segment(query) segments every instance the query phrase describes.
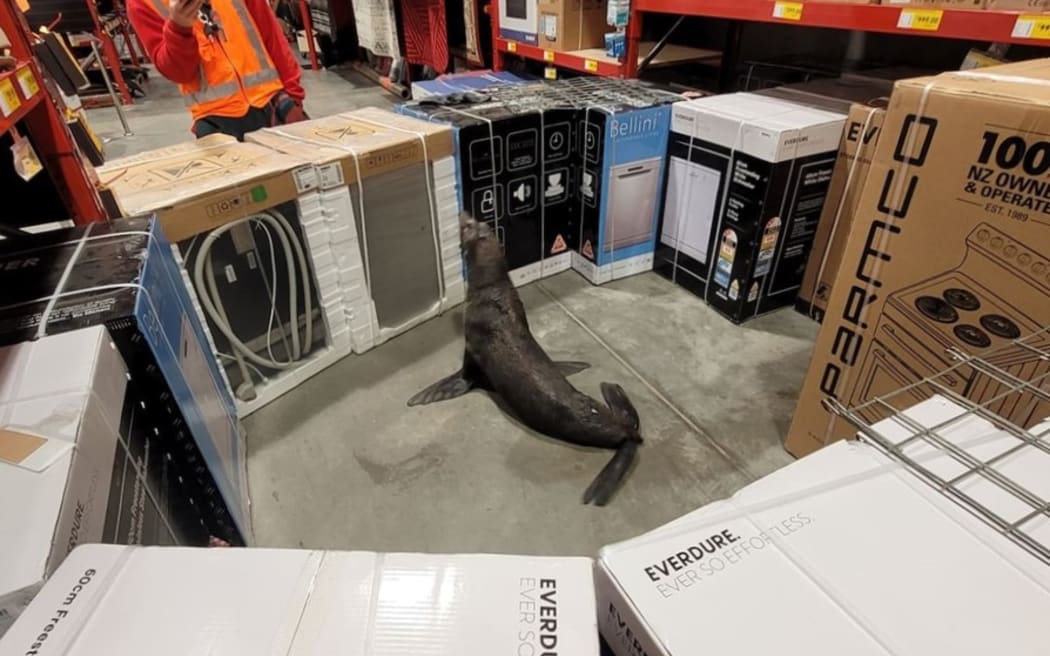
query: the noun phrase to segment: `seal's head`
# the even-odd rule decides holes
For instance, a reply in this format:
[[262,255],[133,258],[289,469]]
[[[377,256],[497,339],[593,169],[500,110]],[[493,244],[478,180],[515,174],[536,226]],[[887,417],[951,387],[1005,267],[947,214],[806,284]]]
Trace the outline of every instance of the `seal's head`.
[[468,269],[468,284],[479,285],[496,280],[506,275],[505,262],[502,250],[496,235],[492,228],[484,222],[478,222],[468,215],[463,214],[460,222],[461,232],[461,246]]

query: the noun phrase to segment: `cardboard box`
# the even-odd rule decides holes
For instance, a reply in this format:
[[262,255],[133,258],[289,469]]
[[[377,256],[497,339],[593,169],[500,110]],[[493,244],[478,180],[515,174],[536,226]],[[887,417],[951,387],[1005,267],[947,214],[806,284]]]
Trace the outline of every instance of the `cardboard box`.
[[504,0],[497,3],[499,12],[498,20],[500,38],[534,45],[538,44],[538,5],[537,0]]
[[606,23],[606,5],[602,0],[538,0],[539,14],[539,46],[558,51],[571,51],[603,47],[605,34],[609,29]]
[[[283,395],[352,351],[352,339],[329,242],[309,239],[303,230],[324,217],[317,174],[310,161],[221,135],[110,162],[97,170],[101,179],[114,192],[125,213],[156,212],[168,238],[177,243],[186,283],[198,312],[207,327],[210,350],[219,361],[241,417]],[[243,354],[234,339],[252,354]]]
[[[134,384],[126,386],[144,412],[130,430],[149,427],[145,437],[135,434],[128,444],[133,461],[145,463],[150,476],[163,477],[168,466],[177,467],[199,510],[209,534],[239,545],[252,539],[245,464],[245,447],[232,402],[214,359],[208,356],[204,331],[181,280],[169,243],[165,240],[155,219],[137,218],[59,230],[0,243],[0,284],[5,290],[7,303],[0,311],[0,344],[13,344],[105,324]],[[163,455],[148,434],[161,441]],[[109,381],[103,389],[108,390],[119,381]],[[163,485],[152,491],[163,494]]]
[[522,556],[396,554],[304,550],[133,548],[89,546],[75,550],[0,643],[0,656],[32,652],[39,656],[109,654],[113,656],[149,653],[157,656],[196,653],[204,647],[227,656],[342,654],[349,656],[378,656],[386,654],[429,654],[435,656],[489,656],[495,654],[564,654],[597,656],[599,651],[591,560],[584,558],[550,558]]
[[[802,456],[831,441],[853,434],[847,425],[830,417],[821,402],[827,395],[853,406],[956,365],[946,351],[950,346],[976,356],[997,351],[996,364],[1013,376],[1034,381],[1049,365],[1019,346],[1011,347],[1012,338],[1032,335],[1050,322],[1050,222],[1042,220],[1050,211],[1042,195],[1045,167],[1039,154],[1049,147],[1041,135],[1050,132],[1050,112],[1046,105],[1050,60],[1035,61],[897,82],[854,222],[785,446],[793,455]],[[952,379],[952,392],[989,405],[989,409],[1025,426],[1050,412],[1045,408],[992,401],[1005,389],[1000,383],[964,365]],[[916,401],[930,392],[922,387],[915,389]]]
[[820,322],[823,318],[834,281],[837,277],[844,250],[851,231],[871,162],[879,137],[885,112],[881,109],[857,104],[851,108],[844,128],[835,166],[795,307],[798,311]]
[[[842,442],[794,463],[744,488],[728,500],[710,505],[641,537],[603,549],[595,570],[600,631],[616,656],[674,656],[703,653],[814,655],[897,655],[1005,653],[1034,656],[1045,652],[1045,627],[1038,619],[1050,611],[1050,567],[925,483],[914,473],[863,442]],[[1019,440],[972,415],[939,433],[982,461],[1019,444]],[[1045,453],[1029,446],[995,464],[1000,472],[1047,495]],[[1012,517],[1027,511],[1004,501],[1005,492],[979,475],[959,484],[964,492],[993,511]],[[965,411],[943,399],[934,399],[908,411],[909,417],[927,428]],[[914,442],[907,450],[927,467],[949,476],[960,467],[952,457]],[[1043,517],[1027,528],[1035,541],[1050,545],[1050,521]],[[891,419],[879,429],[902,439],[909,433]]]
[[738,323],[762,313],[794,303],[834,166],[835,153],[846,117],[841,114],[810,108],[790,101],[749,93],[737,93],[675,103],[672,113],[669,169],[659,247],[656,253],[656,271],[700,296],[731,321]]
[[0,430],[0,496],[7,501],[0,505],[0,530],[3,553],[0,570],[0,605],[0,636],[33,596],[16,591],[37,588],[78,544],[94,542],[161,545],[205,545],[209,540],[192,489],[178,481],[184,472],[180,462],[164,458],[165,442],[151,431],[152,421],[140,405],[141,393],[129,383],[129,372],[105,328],[99,325],[0,348],[0,403],[4,410]]
[[[456,193],[452,130],[446,127],[375,108],[368,108],[257,132],[246,139],[304,159],[317,167],[328,226],[347,235],[339,252],[338,276],[345,293],[356,351],[363,352],[458,304],[465,298],[459,231],[459,205]],[[351,230],[355,236],[356,257],[347,252]],[[311,224],[307,232],[323,229]],[[369,306],[359,307],[363,299]]]

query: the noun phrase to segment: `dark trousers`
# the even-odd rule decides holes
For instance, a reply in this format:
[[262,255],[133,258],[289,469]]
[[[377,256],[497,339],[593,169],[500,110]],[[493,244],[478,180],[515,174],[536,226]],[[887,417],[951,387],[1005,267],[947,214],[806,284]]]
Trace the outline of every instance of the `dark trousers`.
[[243,116],[236,118],[229,117],[207,116],[198,119],[190,129],[198,139],[211,134],[220,133],[232,136],[240,141],[244,141],[244,135],[259,129],[303,121],[309,118],[302,106],[285,92],[281,91],[274,95],[264,107],[260,108],[253,107]]

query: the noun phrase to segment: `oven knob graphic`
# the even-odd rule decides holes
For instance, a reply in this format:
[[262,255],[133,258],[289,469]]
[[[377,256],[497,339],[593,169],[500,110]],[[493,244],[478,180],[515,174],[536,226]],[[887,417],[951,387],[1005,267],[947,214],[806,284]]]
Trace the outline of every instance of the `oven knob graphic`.
[[977,233],[977,239],[982,242],[987,241],[991,234],[989,230],[985,229],[980,229]]
[[1022,253],[1022,254],[1018,256],[1017,260],[1020,266],[1028,266],[1031,262],[1032,258],[1030,254],[1026,253]]
[[1011,244],[1005,247],[1004,252],[1004,256],[1009,259],[1014,257],[1017,252],[1017,247]]
[[1004,242],[1003,238],[999,237],[996,237],[991,240],[990,244],[992,248],[997,249],[1001,248],[1003,246]]
[[1047,263],[1040,261],[1032,266],[1032,271],[1035,275],[1040,276],[1046,273],[1048,269]]

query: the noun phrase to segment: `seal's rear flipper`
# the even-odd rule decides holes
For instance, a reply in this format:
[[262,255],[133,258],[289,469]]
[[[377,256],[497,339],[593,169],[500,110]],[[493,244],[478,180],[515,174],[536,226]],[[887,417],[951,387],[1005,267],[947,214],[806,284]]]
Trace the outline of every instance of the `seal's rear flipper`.
[[566,377],[573,375],[587,369],[591,366],[589,363],[580,361],[555,361],[554,363],[558,370]]
[[584,505],[593,502],[597,506],[605,506],[621,484],[635,457],[640,440],[630,440],[623,443],[612,458],[593,481],[584,493],[583,500]]
[[435,383],[413,396],[408,402],[408,406],[418,406],[451,399],[464,395],[475,386],[471,381],[464,377],[464,372],[461,370]]
[[638,430],[640,423],[639,415],[623,389],[620,385],[612,383],[607,383],[603,382],[600,386],[603,396],[608,406],[615,412],[625,419],[629,421],[635,430]]

